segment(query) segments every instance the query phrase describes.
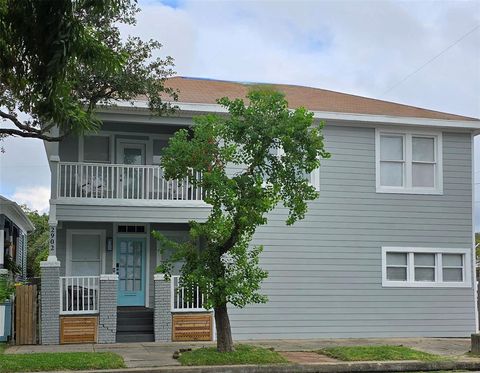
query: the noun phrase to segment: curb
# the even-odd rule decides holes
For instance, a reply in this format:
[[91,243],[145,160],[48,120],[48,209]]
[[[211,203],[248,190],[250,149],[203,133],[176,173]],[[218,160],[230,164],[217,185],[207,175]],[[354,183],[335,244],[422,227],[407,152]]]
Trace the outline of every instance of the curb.
[[[431,371],[465,370],[467,371],[480,370],[480,360],[478,361],[447,361],[427,362],[413,361],[391,362],[353,362],[302,364],[251,365],[217,366],[200,366],[196,367],[178,366],[173,366],[137,368],[132,368],[105,370],[76,371],[76,373],[173,373],[282,373],[343,373],[366,372],[408,372]],[[54,373],[71,373],[71,371],[67,372],[57,372]]]

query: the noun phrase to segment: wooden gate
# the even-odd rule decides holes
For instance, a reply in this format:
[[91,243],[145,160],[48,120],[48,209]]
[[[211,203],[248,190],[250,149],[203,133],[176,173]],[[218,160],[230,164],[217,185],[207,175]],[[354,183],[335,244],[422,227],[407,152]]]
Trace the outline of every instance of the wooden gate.
[[37,344],[37,285],[22,285],[16,287],[15,302],[15,340],[17,345]]

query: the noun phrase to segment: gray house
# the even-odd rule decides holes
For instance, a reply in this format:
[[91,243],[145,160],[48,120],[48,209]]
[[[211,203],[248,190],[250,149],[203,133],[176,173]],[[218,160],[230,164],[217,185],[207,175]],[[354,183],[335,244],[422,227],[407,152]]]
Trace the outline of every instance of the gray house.
[[[254,240],[265,247],[260,264],[270,273],[262,288],[269,303],[230,310],[234,339],[358,337],[462,337],[478,330],[475,273],[474,269],[473,137],[480,129],[480,120],[319,89],[295,86],[274,85],[285,93],[291,107],[305,106],[327,124],[324,130],[327,149],[333,156],[309,176],[311,182],[320,192],[320,197],[312,203],[305,219],[291,227],[285,225],[285,212],[280,207],[269,216],[269,223],[257,231]],[[154,229],[180,241],[187,236],[188,221],[205,219],[210,208],[202,200],[202,191],[192,187],[188,180],[166,180],[159,165],[161,150],[176,130],[190,126],[194,115],[225,112],[214,100],[223,96],[244,98],[249,88],[248,84],[177,77],[170,80],[169,85],[180,90],[177,114],[169,117],[151,116],[143,99],[100,111],[104,125],[98,133],[45,144],[52,174],[50,211],[51,243],[49,260],[42,263],[42,343],[196,340],[208,340],[214,336],[211,314],[202,308],[202,296],[197,290],[195,298],[187,300],[176,276],[169,283],[154,270],[162,260],[158,245],[150,233]]]

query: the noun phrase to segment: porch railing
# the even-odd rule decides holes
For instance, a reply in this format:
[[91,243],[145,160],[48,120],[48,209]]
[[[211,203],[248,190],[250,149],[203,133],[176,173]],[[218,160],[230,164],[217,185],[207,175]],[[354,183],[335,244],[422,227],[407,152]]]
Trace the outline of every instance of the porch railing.
[[198,180],[201,176],[199,172],[182,180],[167,180],[164,176],[163,170],[160,166],[108,164],[93,163],[59,162],[57,173],[57,193],[60,198],[120,199],[133,200],[184,201],[202,201],[202,188],[192,186],[193,176]]
[[60,314],[93,314],[98,313],[99,293],[99,276],[70,276],[66,277],[60,277]]
[[203,312],[207,310],[203,307],[204,299],[204,295],[200,291],[198,286],[193,287],[192,289],[188,289],[184,287],[180,286],[180,276],[172,276],[171,281],[171,312]]

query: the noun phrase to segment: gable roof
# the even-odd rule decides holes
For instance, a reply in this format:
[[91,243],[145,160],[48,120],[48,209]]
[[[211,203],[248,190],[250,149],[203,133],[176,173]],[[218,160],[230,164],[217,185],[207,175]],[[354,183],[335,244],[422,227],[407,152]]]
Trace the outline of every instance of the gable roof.
[[479,119],[436,111],[380,100],[317,88],[292,85],[280,84],[246,83],[205,79],[181,77],[175,77],[168,79],[166,86],[179,90],[179,103],[216,104],[217,99],[225,96],[232,99],[239,98],[244,98],[250,89],[255,86],[268,86],[284,93],[291,109],[303,106],[312,111],[357,114],[392,116],[447,120],[478,121]]
[[2,214],[8,217],[16,225],[24,232],[29,232],[34,230],[34,226],[20,206],[15,202],[4,197],[0,195],[0,215]]

